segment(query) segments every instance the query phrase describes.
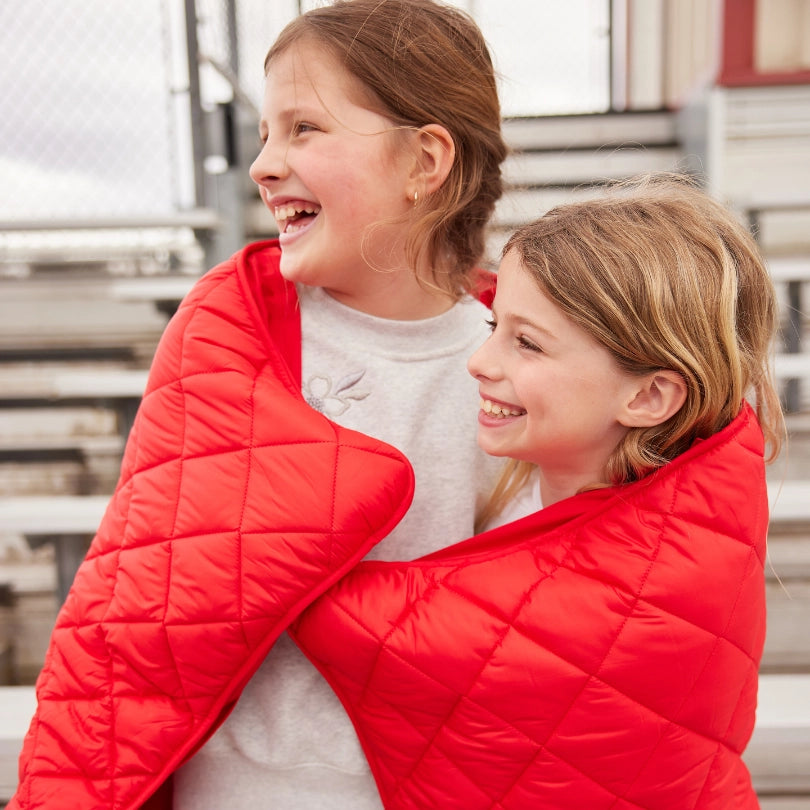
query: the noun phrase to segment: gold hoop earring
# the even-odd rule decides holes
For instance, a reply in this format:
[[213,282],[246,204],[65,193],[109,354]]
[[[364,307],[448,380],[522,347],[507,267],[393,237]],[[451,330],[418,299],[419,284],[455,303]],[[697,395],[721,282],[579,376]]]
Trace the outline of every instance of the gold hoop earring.
[[418,191],[414,191],[413,198],[413,205],[416,206],[418,201]]

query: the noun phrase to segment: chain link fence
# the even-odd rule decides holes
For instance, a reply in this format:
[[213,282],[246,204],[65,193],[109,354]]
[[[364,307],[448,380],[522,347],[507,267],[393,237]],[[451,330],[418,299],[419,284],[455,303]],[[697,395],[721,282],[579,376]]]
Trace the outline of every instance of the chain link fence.
[[[244,132],[255,132],[263,90],[264,54],[283,26],[297,14],[329,0],[26,0],[4,0],[0,5],[0,222],[21,230],[26,223],[56,226],[60,223],[95,225],[104,220],[155,220],[211,204],[210,175],[227,172],[232,155],[224,155],[222,111],[235,115],[241,153],[238,157],[242,176],[258,149],[257,137],[244,138]],[[499,1],[455,0],[479,20],[497,52],[510,53],[515,17]],[[583,22],[570,30],[585,30],[592,47],[594,26],[602,27],[604,0],[576,0]],[[189,41],[197,51],[199,70],[189,71]],[[508,0],[519,19],[528,13],[520,0]],[[551,67],[532,71],[518,65],[514,72],[543,76]],[[187,38],[186,17],[196,16],[192,41]],[[538,35],[549,27],[545,23],[537,26]],[[558,15],[553,6],[543,14]]]
[[161,0],[120,0],[114,4],[96,0],[3,0],[0,11],[0,221],[71,219],[164,213],[181,203],[173,149],[170,74],[171,65],[166,9]]
[[[6,0],[0,6],[0,222],[88,221],[168,215],[195,206],[194,169],[189,145],[191,117],[185,23],[186,4],[179,0]],[[248,81],[240,93],[255,106],[260,102],[263,52],[282,25],[299,11],[297,2],[247,2],[238,4],[217,0],[197,0],[202,105],[230,99],[230,89],[222,72],[235,80],[241,69],[235,50],[238,40]],[[230,29],[230,20],[237,21],[238,29]]]

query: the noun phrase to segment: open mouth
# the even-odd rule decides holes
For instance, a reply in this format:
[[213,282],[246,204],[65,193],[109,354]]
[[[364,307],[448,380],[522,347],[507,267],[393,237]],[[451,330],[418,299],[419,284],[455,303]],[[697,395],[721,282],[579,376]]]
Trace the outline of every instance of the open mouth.
[[273,212],[280,234],[289,234],[302,229],[309,225],[315,218],[321,210],[320,206],[310,203],[301,203],[297,204],[287,204],[274,207]]
[[513,409],[486,399],[480,399],[480,407],[487,415],[498,418],[502,418],[515,417],[524,415],[526,411],[522,409]]

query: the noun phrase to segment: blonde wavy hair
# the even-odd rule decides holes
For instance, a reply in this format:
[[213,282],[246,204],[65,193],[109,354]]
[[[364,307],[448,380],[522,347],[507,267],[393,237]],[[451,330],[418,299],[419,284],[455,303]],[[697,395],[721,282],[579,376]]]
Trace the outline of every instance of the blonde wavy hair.
[[[610,457],[605,477],[615,485],[636,481],[684,452],[696,439],[707,438],[725,427],[737,416],[746,397],[753,404],[766,440],[769,463],[778,455],[785,430],[783,416],[771,369],[771,354],[778,323],[778,307],[771,278],[753,237],[732,212],[700,189],[692,178],[672,173],[639,177],[613,185],[598,199],[558,207],[512,234],[502,253],[515,252],[541,289],[574,322],[606,348],[624,371],[641,376],[658,369],[671,369],[681,374],[687,385],[686,401],[677,413],[659,426],[630,429]],[[529,475],[531,466],[511,461],[479,520],[480,525],[496,515]]]

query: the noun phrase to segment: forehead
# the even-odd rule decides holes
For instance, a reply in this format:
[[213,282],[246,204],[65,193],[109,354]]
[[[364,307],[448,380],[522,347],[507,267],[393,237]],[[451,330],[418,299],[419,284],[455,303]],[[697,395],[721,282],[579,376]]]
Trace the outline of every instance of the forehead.
[[517,252],[513,249],[503,257],[499,267],[495,299],[492,306],[498,317],[523,323],[542,324],[555,323],[555,325],[569,320],[534,277],[531,271],[526,268]]
[[290,92],[302,100],[320,99],[324,103],[328,99],[344,98],[361,107],[381,111],[382,105],[371,90],[351,72],[333,50],[325,44],[308,39],[303,39],[293,43],[269,62],[266,73],[267,93]]
[[534,294],[544,298],[540,285],[535,281],[530,272],[523,263],[520,256],[516,250],[512,248],[502,259],[498,268],[496,294],[501,293],[504,298],[508,296],[516,301],[520,301],[528,296],[529,300],[534,300]]

